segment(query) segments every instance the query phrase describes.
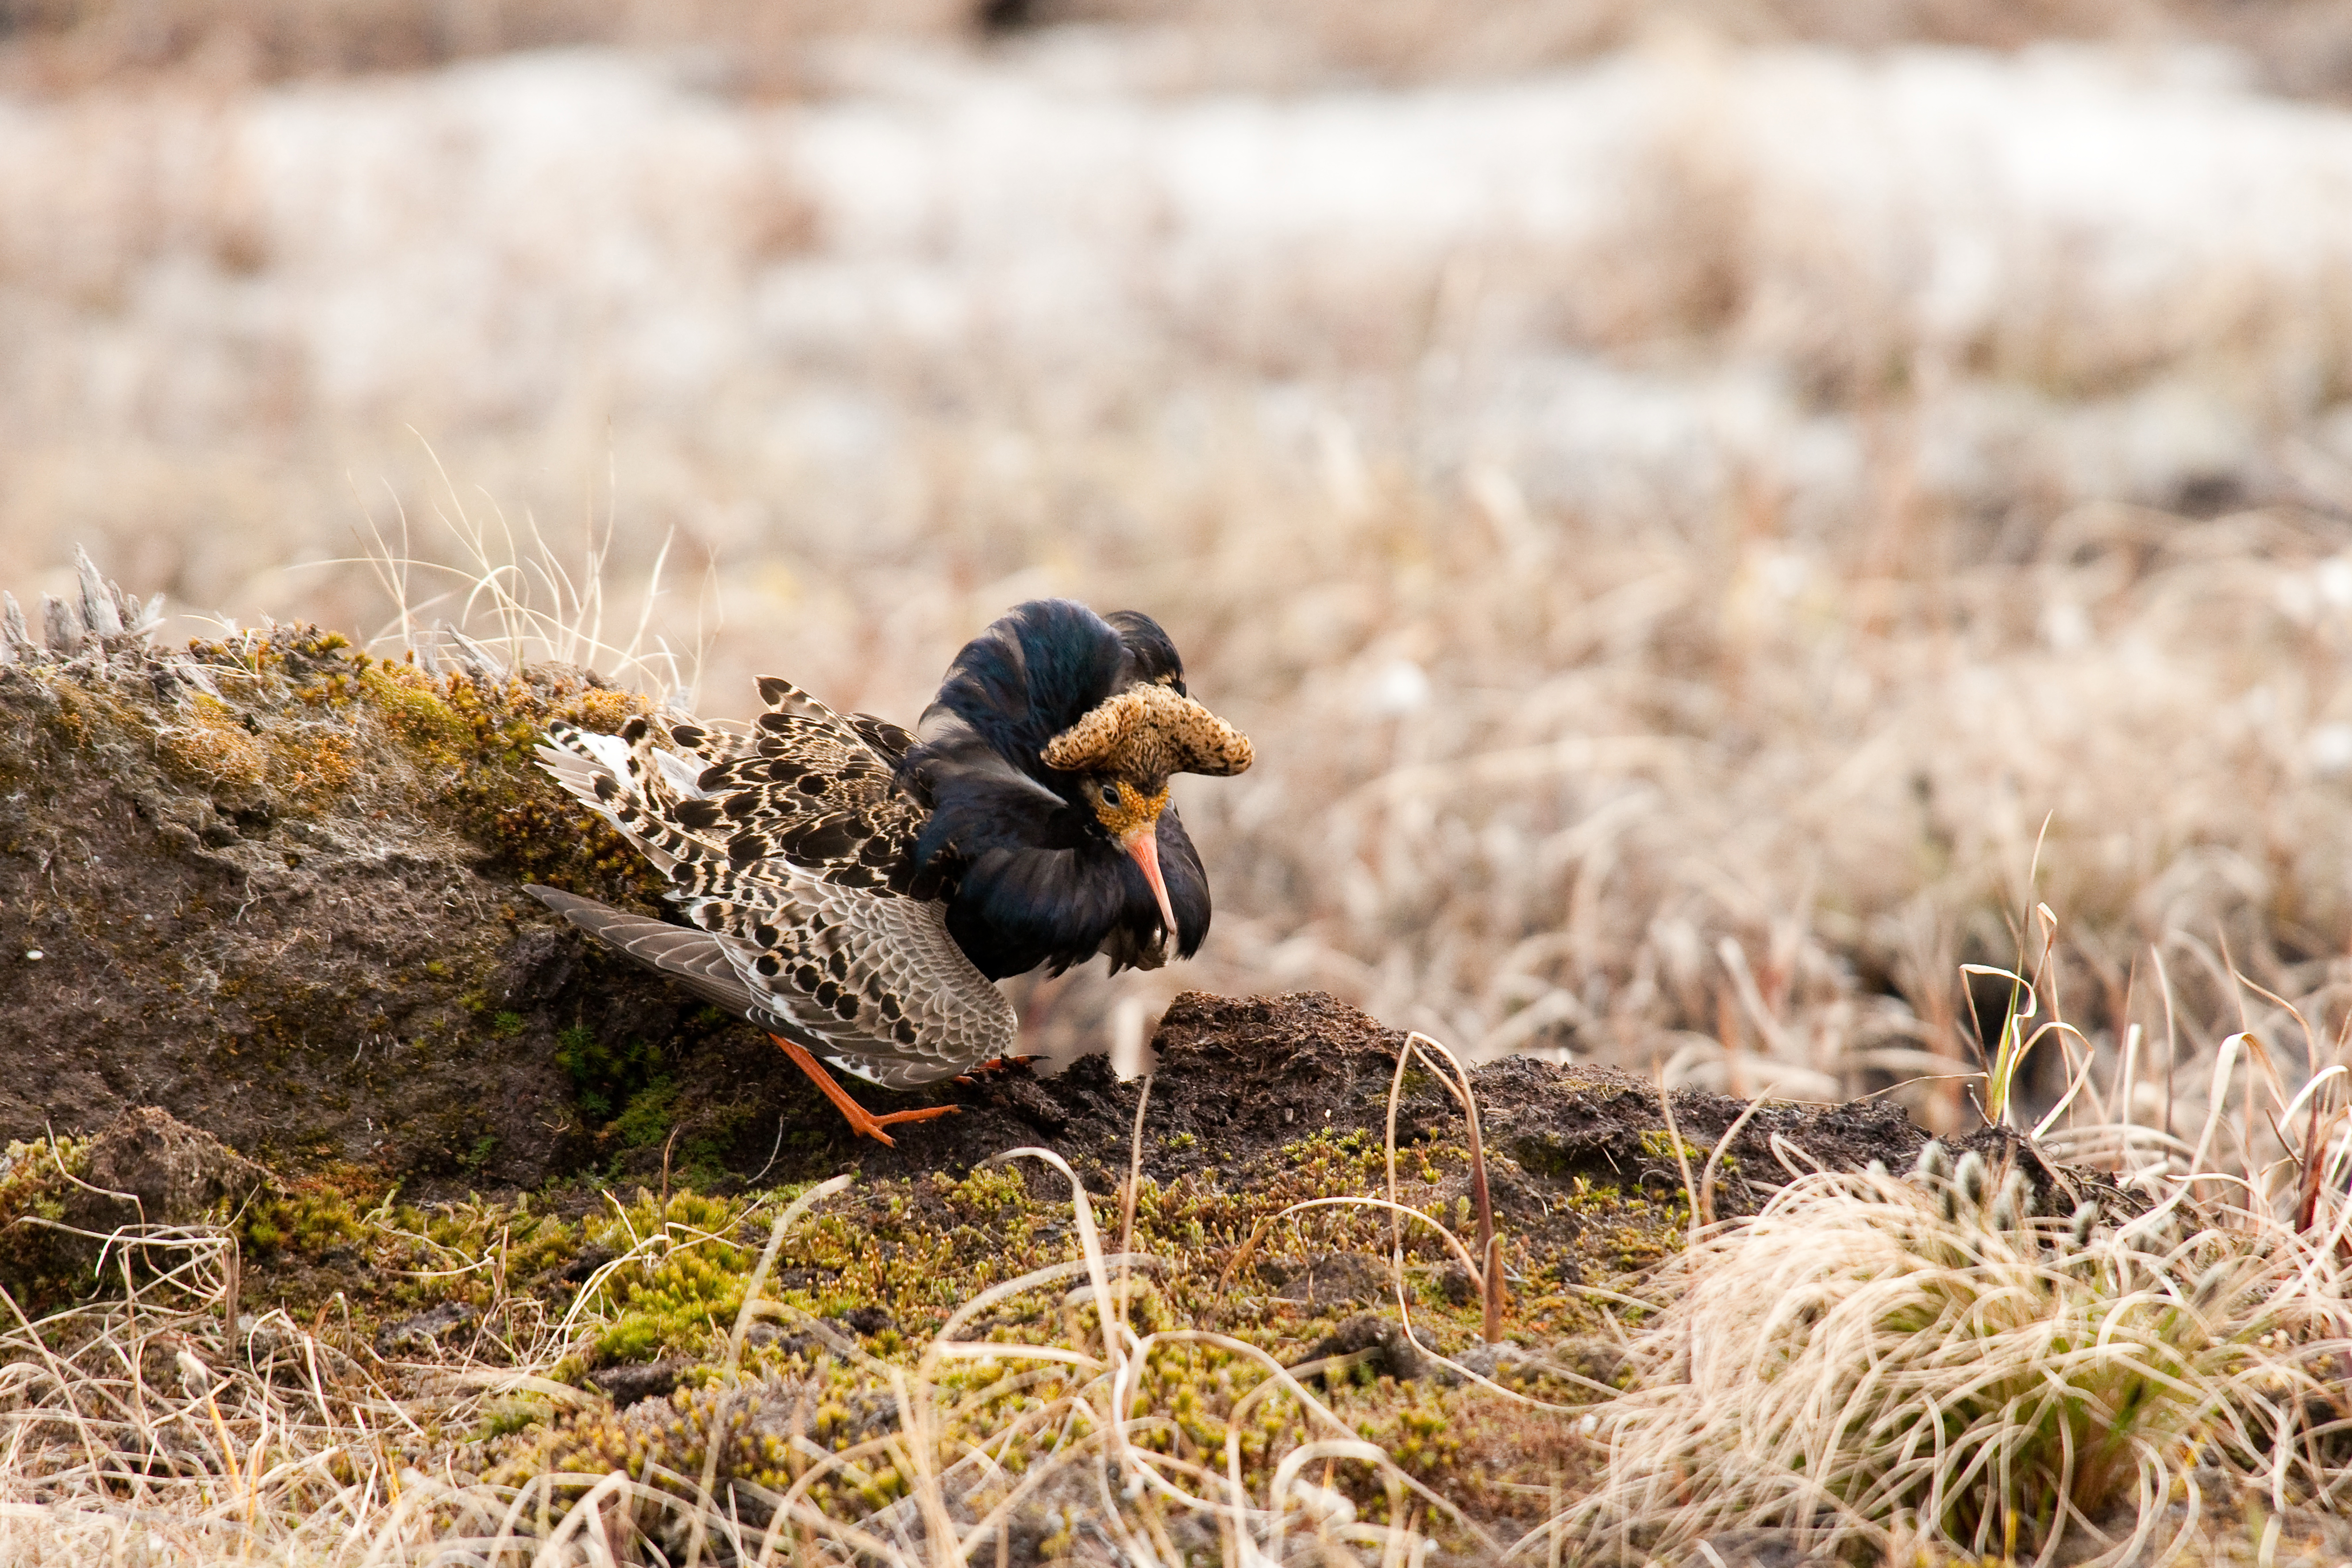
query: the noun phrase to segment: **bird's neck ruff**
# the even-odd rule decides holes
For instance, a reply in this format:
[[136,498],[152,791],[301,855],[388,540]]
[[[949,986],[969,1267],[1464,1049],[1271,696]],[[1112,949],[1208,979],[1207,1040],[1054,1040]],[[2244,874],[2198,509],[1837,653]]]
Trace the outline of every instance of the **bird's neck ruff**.
[[1054,736],[1042,750],[1046,765],[1059,771],[1111,770],[1142,780],[1161,780],[1179,771],[1226,776],[1246,771],[1255,757],[1248,739],[1169,683],[1149,682],[1134,685],[1097,704],[1069,728]]

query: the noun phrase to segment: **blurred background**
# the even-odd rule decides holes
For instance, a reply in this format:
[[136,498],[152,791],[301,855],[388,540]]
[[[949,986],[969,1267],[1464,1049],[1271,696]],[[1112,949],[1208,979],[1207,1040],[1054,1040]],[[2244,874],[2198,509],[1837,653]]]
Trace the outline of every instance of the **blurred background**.
[[2020,967],[2079,1034],[2047,1037],[2028,1070],[2049,1104],[2087,1052],[2137,1077],[2101,1121],[2194,1127],[2219,1038],[2252,1026],[2289,1085],[2336,1057],[2352,963],[2352,4],[2331,0],[0,0],[0,584],[63,592],[73,546],[188,615],[314,619],[392,649],[441,620],[511,637],[467,586],[487,573],[554,617],[524,651],[600,664],[740,717],[756,672],[783,672],[835,704],[912,720],[958,645],[1016,600],[1053,593],[1156,614],[1186,654],[1195,691],[1255,738],[1255,772],[1178,784],[1219,899],[1203,959],[1155,973],[1024,987],[1032,1046],[1062,1054],[1134,1040],[1176,989],[1328,988],[1480,1057],[1529,1049],[1751,1094],[1895,1093],[1938,1126],[1973,1124],[1960,1085],[2011,984],[1961,966]]

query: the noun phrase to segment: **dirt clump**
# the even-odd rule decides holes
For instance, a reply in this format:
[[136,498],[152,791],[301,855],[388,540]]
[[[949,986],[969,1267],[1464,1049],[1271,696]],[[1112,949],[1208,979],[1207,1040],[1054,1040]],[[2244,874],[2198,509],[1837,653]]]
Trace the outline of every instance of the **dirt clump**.
[[160,1108],[145,1107],[126,1112],[90,1140],[79,1180],[66,1205],[66,1220],[82,1228],[106,1234],[124,1225],[189,1226],[236,1210],[270,1182],[265,1167],[237,1153],[211,1134],[180,1121]]
[[1279,1286],[1275,1293],[1277,1300],[1315,1306],[1365,1304],[1379,1300],[1390,1286],[1391,1271],[1387,1261],[1364,1252],[1339,1252],[1311,1255],[1295,1268],[1273,1260],[1259,1267],[1260,1276]]
[[[1172,1002],[1153,1041],[1157,1060],[1144,1126],[1143,1170],[1157,1178],[1213,1171],[1234,1178],[1314,1132],[1385,1137],[1390,1090],[1405,1035],[1323,992],[1236,999],[1187,992]],[[1681,1193],[1684,1160],[1696,1175],[1749,1105],[1728,1096],[1675,1091],[1671,1131],[1656,1087],[1616,1069],[1511,1058],[1471,1069],[1499,1213],[1533,1212],[1580,1182],[1667,1200]],[[888,1151],[835,1133],[810,1172],[850,1163],[876,1176],[965,1168],[1024,1142],[1051,1148],[1082,1171],[1118,1172],[1128,1161],[1139,1083],[1119,1083],[1103,1058],[1087,1058],[1050,1080],[1020,1070],[906,1099],[961,1105],[961,1115],[925,1124]],[[1927,1135],[1885,1100],[1836,1106],[1770,1105],[1752,1112],[1723,1150],[1715,1182],[1717,1215],[1750,1213],[1778,1186],[1808,1165],[1860,1170],[1875,1159],[1900,1170],[1914,1160]],[[1400,1146],[1463,1139],[1466,1131],[1456,1100],[1418,1065],[1406,1072],[1397,1109]]]

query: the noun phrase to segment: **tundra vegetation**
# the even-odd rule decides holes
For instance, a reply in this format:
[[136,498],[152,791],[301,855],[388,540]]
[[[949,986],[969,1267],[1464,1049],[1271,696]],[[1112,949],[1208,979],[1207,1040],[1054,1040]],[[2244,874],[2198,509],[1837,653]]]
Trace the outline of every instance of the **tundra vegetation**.
[[[114,1047],[84,1110],[145,1090],[233,1130],[174,1060],[187,1030],[167,961],[92,999],[78,979],[120,959],[70,947],[147,905],[219,965],[213,994],[276,984],[274,1010],[220,1029],[281,1081],[244,1087],[261,1164],[158,1108],[9,1144],[0,1160],[8,1538],[18,1560],[541,1563],[1307,1561],[1658,1561],[1772,1548],[1870,1561],[2337,1552],[2352,1460],[2340,1399],[2347,1207],[2340,1067],[2290,1092],[2263,1041],[2242,1030],[2218,1047],[2193,1142],[2134,1118],[2142,1085],[2105,1079],[2063,1018],[2041,1016],[2053,917],[2024,912],[2044,951],[2015,972],[1972,1095],[1994,1123],[1956,1146],[1927,1139],[1888,1098],[1812,1110],[1520,1058],[1468,1070],[1436,1039],[1390,1031],[1332,998],[1180,999],[1160,1024],[1154,1076],[1124,1085],[1096,1058],[1046,1081],[1020,1072],[942,1090],[963,1107],[925,1146],[857,1152],[810,1100],[747,1108],[699,1080],[729,1072],[689,1009],[645,1013],[658,978],[588,960],[572,938],[500,901],[521,873],[642,900],[648,889],[530,767],[525,742],[554,711],[619,716],[642,701],[563,668],[507,672],[478,644],[388,663],[301,626],[157,651],[137,605],[86,565],[81,603],[48,614],[59,647],[21,639],[0,680],[14,731],[10,856],[47,871],[9,934],[37,983],[9,1005],[24,1025],[73,1041],[114,1022]],[[541,1077],[467,1147],[371,1140],[351,1114],[394,1091],[309,1037],[310,1005],[348,1016],[353,979],[287,955],[378,940],[384,905],[448,860],[486,891],[446,909],[376,996],[404,1115],[424,1127],[482,1089],[436,1061],[527,1050]],[[2073,1071],[2056,1104],[2027,1110],[2021,1068],[2048,1048]],[[2235,1096],[2287,1150],[2262,1165]],[[612,1018],[674,1027],[649,1046],[604,1032]],[[2106,1173],[2053,1161],[2059,1147],[2105,1152]],[[223,937],[263,917],[259,949]]]
[[[2001,8],[1629,5],[1034,5],[893,14],[896,44],[813,47],[855,4],[753,40],[739,7],[301,5],[1,6],[0,566],[32,608],[0,660],[0,1557],[30,1563],[1622,1563],[2342,1561],[2352,949],[2352,421],[2340,7],[2111,4]],[[575,943],[515,892],[529,879],[648,909],[659,891],[529,765],[549,718],[608,725],[688,686],[722,717],[772,668],[835,702],[910,718],[959,641],[1010,601],[1044,591],[1152,608],[1264,757],[1228,790],[1181,803],[1219,887],[1218,931],[1195,966],[1024,987],[1031,1041],[1058,1061],[1109,1042],[1146,1091],[1101,1063],[941,1089],[964,1110],[890,1152],[848,1145],[755,1035]],[[163,624],[70,555],[79,540],[136,585],[238,614]],[[618,47],[403,73],[538,42]],[[2242,45],[2236,79],[2162,37]],[[742,47],[653,55],[711,27]],[[2003,55],[2034,28],[2090,45]]]

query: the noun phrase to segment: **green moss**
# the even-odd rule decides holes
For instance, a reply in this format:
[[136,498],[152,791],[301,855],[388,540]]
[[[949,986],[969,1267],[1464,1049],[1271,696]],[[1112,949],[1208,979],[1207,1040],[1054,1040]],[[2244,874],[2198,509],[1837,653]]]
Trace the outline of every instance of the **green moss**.
[[545,1397],[520,1396],[502,1399],[492,1404],[486,1412],[482,1427],[477,1440],[491,1440],[531,1428],[547,1421],[553,1413],[552,1405]]
[[[872,1362],[839,1359],[820,1337],[795,1331],[799,1312],[861,1327],[865,1355],[908,1367],[948,1312],[993,1283],[1075,1255],[1069,1204],[1037,1198],[1021,1170],[994,1168],[852,1189],[821,1209],[787,1239],[764,1294],[783,1308],[782,1336],[753,1341],[735,1378],[709,1364],[686,1374],[677,1394],[624,1411],[578,1412],[515,1430],[491,1476],[504,1485],[551,1473],[677,1476],[688,1491],[704,1471],[779,1491],[805,1478],[814,1458],[897,1430],[897,1398]],[[1284,1364],[1303,1361],[1355,1306],[1322,1308],[1272,1298],[1234,1262],[1240,1241],[1289,1202],[1338,1192],[1378,1150],[1318,1137],[1294,1146],[1276,1191],[1232,1192],[1210,1175],[1144,1182],[1137,1196],[1136,1245],[1169,1265],[1139,1277],[1126,1310],[1138,1334],[1203,1327],[1260,1348]],[[1390,1451],[1407,1471],[1482,1512],[1524,1510],[1541,1498],[1571,1447],[1572,1408],[1550,1414],[1467,1384],[1402,1382],[1363,1366],[1321,1394],[1353,1431]],[[729,1229],[732,1205],[673,1197],[668,1232],[692,1240],[622,1264],[604,1284],[593,1356],[610,1362],[717,1354],[740,1308],[760,1233]],[[1218,1343],[1160,1342],[1132,1384],[1133,1413],[1154,1417],[1133,1440],[1181,1458],[1222,1465],[1228,1431],[1234,1435],[1246,1484],[1263,1489],[1286,1454],[1323,1435],[1288,1396],[1261,1396],[1262,1365]],[[985,1447],[1008,1480],[1088,1439],[1091,1407],[1058,1405],[1075,1387],[1066,1370],[1010,1358],[945,1363],[931,1404],[945,1457]],[[963,1331],[971,1339],[1086,1350],[1097,1341],[1093,1304],[1065,1302],[1066,1282],[1011,1299]],[[877,1456],[814,1484],[810,1501],[837,1517],[857,1517],[906,1494],[904,1477]],[[1297,1222],[1317,1250],[1385,1246],[1386,1216],[1325,1210]],[[1423,1339],[1455,1352],[1469,1344],[1478,1310],[1431,1290],[1415,1321]],[[660,1222],[643,1194],[635,1205],[591,1228],[598,1237],[652,1237]],[[1564,1299],[1517,1303],[1512,1328],[1542,1342],[1558,1329]],[[1568,1382],[1522,1367],[1500,1375],[1540,1400],[1570,1406],[1581,1396]],[[1380,1486],[1344,1473],[1328,1483],[1350,1491],[1365,1518],[1383,1519],[1391,1500]],[[1435,1274],[1432,1247],[1407,1243],[1417,1282]],[[1435,1156],[1449,1184],[1464,1177],[1457,1151]],[[1535,1259],[1557,1237],[1525,1249]]]
[[580,1109],[592,1123],[600,1124],[612,1121],[619,1110],[657,1081],[667,1081],[661,1052],[642,1040],[603,1040],[584,1026],[572,1026],[558,1032],[555,1061],[570,1076]]
[[97,1283],[90,1276],[88,1250],[67,1234],[49,1227],[65,1217],[67,1199],[88,1164],[88,1141],[66,1138],[8,1143],[0,1153],[0,1279],[21,1310],[37,1313],[89,1293]]
[[679,1089],[669,1079],[657,1079],[632,1096],[612,1126],[625,1147],[648,1147],[662,1142],[672,1127]]
[[680,1192],[658,1214],[651,1198],[641,1193],[637,1204],[589,1231],[599,1246],[635,1254],[646,1237],[684,1235],[685,1240],[623,1265],[600,1287],[600,1302],[610,1317],[593,1342],[596,1360],[605,1363],[652,1360],[665,1353],[699,1352],[730,1328],[757,1255],[753,1249],[730,1238],[743,1205]]
[[1661,1127],[1642,1131],[1639,1145],[1644,1154],[1661,1161],[1686,1161],[1695,1173],[1704,1166],[1711,1152],[1680,1139]]
[[[692,1362],[677,1394],[615,1414],[521,1395],[490,1408],[471,1435],[494,1475],[511,1484],[546,1472],[698,1475],[715,1454],[717,1474],[780,1488],[806,1473],[810,1450],[835,1452],[893,1429],[897,1405],[877,1364],[910,1368],[950,1312],[992,1285],[1076,1255],[1071,1204],[1031,1166],[1004,1166],[854,1186],[819,1207],[785,1239],[763,1293],[774,1331],[751,1339],[739,1376],[725,1378],[718,1364],[771,1223],[796,1189],[720,1197],[692,1191],[687,1170],[667,1196],[568,1189],[428,1205],[403,1203],[356,1167],[291,1184],[255,1203],[239,1223],[247,1248],[247,1300],[344,1324],[358,1341],[443,1303],[580,1325],[580,1351],[556,1374],[577,1383],[606,1365],[679,1356]],[[1335,1251],[1387,1256],[1388,1216],[1348,1207],[1276,1217],[1296,1202],[1379,1191],[1386,1177],[1378,1140],[1316,1133],[1286,1148],[1237,1188],[1213,1171],[1144,1179],[1135,1195],[1134,1247],[1166,1262],[1138,1273],[1126,1310],[1136,1333],[1205,1328],[1295,1365],[1367,1304],[1283,1300],[1268,1266]],[[1516,1405],[1475,1386],[1400,1381],[1362,1364],[1331,1379],[1322,1394],[1350,1426],[1445,1495],[1491,1511],[1534,1506],[1572,1444],[1562,1416]],[[1678,1213],[1589,1183],[1505,1239],[1516,1283],[1507,1331],[1522,1342],[1549,1348],[1595,1330],[1585,1287],[1625,1288],[1618,1264],[1675,1244]],[[1137,1376],[1132,1395],[1155,1419],[1135,1440],[1222,1468],[1225,1432],[1234,1429],[1247,1484],[1262,1489],[1285,1455],[1316,1436],[1289,1399],[1265,1397],[1235,1414],[1265,1375],[1250,1359],[1218,1344],[1161,1342]],[[944,1455],[988,1442],[1005,1477],[1018,1477],[1086,1438],[1090,1417],[1076,1406],[1047,1423],[1039,1415],[1076,1386],[1065,1370],[1010,1360],[949,1363],[937,1388]],[[1412,1227],[1403,1250],[1417,1331],[1449,1353],[1474,1343],[1480,1306],[1445,1285],[1451,1258],[1428,1227]],[[1066,1300],[1067,1281],[1004,1300],[962,1331],[971,1339],[1084,1349],[1097,1338],[1092,1302]],[[1457,1224],[1468,1171],[1463,1149],[1442,1143],[1419,1147],[1400,1173],[1404,1203]],[[905,1493],[904,1478],[877,1458],[822,1483],[812,1501],[836,1513],[867,1510]],[[1564,1381],[1522,1369],[1502,1376],[1544,1401],[1572,1404],[1584,1395]],[[837,1357],[803,1315],[856,1339],[867,1361]],[[0,1196],[47,1190],[26,1164],[0,1179]],[[1107,1232],[1116,1226],[1110,1172],[1091,1177]],[[1350,1491],[1367,1519],[1383,1518],[1385,1491]],[[631,1103],[650,1136],[659,1095]],[[593,1036],[567,1029],[558,1048],[589,1052]],[[725,1115],[691,1136],[721,1137]]]
[[366,1233],[365,1208],[383,1196],[386,1186],[379,1176],[358,1166],[335,1167],[265,1190],[243,1209],[236,1227],[248,1248],[265,1257],[280,1249],[312,1259],[360,1240]]
[[452,764],[459,762],[471,728],[444,700],[432,679],[412,667],[378,664],[358,675],[361,689],[388,731],[400,742]]

